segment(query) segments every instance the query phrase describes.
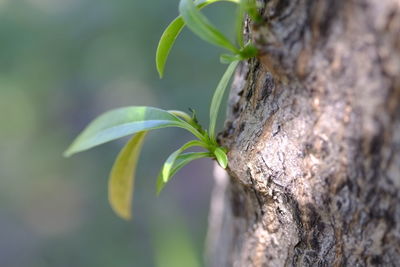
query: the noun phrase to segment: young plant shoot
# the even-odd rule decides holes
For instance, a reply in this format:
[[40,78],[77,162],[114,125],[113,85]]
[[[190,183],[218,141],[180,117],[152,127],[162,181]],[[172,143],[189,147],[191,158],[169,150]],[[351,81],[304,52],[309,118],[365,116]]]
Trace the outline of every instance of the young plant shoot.
[[[114,109],[103,114],[91,122],[73,142],[63,155],[67,157],[119,138],[132,135],[117,157],[110,173],[108,188],[109,203],[116,214],[125,219],[131,219],[131,204],[133,192],[136,167],[143,143],[147,133],[152,130],[170,127],[178,127],[190,132],[195,139],[188,142],[171,154],[164,163],[158,176],[156,187],[157,194],[159,194],[166,184],[180,169],[195,159],[208,158],[216,159],[222,169],[228,166],[227,150],[218,144],[215,131],[218,114],[224,93],[235,70],[240,60],[248,59],[255,56],[257,52],[251,44],[243,45],[242,39],[238,39],[239,47],[237,47],[215,27],[209,21],[200,11],[200,9],[216,2],[226,1],[238,4],[238,9],[240,24],[238,36],[241,36],[243,16],[246,12],[252,17],[258,15],[254,0],[205,0],[194,2],[190,0],[181,0],[179,4],[180,16],[173,20],[162,35],[156,52],[156,64],[160,77],[163,76],[165,65],[170,51],[177,37],[185,25],[202,39],[210,43],[227,49],[231,54],[222,55],[221,60],[229,65],[217,86],[214,93],[210,107],[210,122],[208,130],[204,130],[195,117],[181,111],[171,110],[169,111],[147,106],[133,106]],[[184,152],[191,147],[199,147],[205,152]]]
[[[225,54],[221,55],[221,62],[226,64],[238,60],[244,60],[257,56],[257,51],[253,45],[249,43],[245,45],[243,42],[243,25],[244,17],[246,13],[257,23],[261,21],[260,17],[257,10],[256,0],[205,0],[193,2],[192,0],[181,0],[179,4],[179,9],[180,15],[172,21],[164,31],[159,41],[156,53],[156,65],[160,78],[163,77],[166,63],[171,49],[180,33],[185,25],[194,33],[205,41],[228,50],[232,54]],[[238,15],[236,19],[236,27],[238,48],[215,27],[208,20],[200,11],[203,8],[216,2],[231,2],[238,5]]]

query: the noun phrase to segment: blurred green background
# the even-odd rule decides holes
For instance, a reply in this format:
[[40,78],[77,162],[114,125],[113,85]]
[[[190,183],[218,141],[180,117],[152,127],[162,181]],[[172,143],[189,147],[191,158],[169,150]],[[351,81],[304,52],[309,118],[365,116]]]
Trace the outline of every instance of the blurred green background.
[[[163,81],[159,79],[155,69],[154,56],[158,40],[165,27],[177,14],[178,1],[86,0],[0,0],[0,266],[10,267],[19,266],[131,266],[188,267],[203,266],[203,249],[207,225],[208,205],[212,187],[212,161],[199,160],[184,168],[168,185],[160,197],[155,197],[155,182],[160,167],[168,155],[191,136],[181,130],[167,129],[152,132],[147,140],[140,160],[135,187],[133,221],[127,222],[115,217],[107,201],[107,177],[115,157],[126,140],[110,143],[68,159],[61,157],[62,153],[72,140],[87,123],[101,113],[113,108],[130,105],[146,105],[169,109],[195,109],[202,123],[207,126],[209,103],[214,89],[225,68],[218,60],[219,50],[203,42],[187,30],[183,31],[172,51]],[[221,3],[209,8],[205,12],[215,24],[232,36],[234,12],[233,4]]]

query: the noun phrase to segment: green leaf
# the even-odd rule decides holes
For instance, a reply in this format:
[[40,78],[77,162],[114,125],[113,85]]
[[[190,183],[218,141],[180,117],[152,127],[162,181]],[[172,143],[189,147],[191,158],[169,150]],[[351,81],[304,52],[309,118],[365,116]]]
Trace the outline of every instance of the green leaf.
[[228,163],[228,159],[226,153],[219,147],[215,149],[214,154],[220,166],[225,169],[226,168]]
[[239,0],[239,4],[236,19],[236,32],[237,40],[239,44],[239,45],[242,49],[244,46],[243,33],[244,35],[243,29],[245,16],[246,12],[252,20],[257,23],[261,22],[262,21],[262,17],[259,13],[256,0]]
[[240,3],[240,0],[198,0],[200,1],[195,1],[194,5],[195,4],[199,9],[203,9],[202,8],[214,3],[219,2],[230,2],[238,4]]
[[222,54],[220,57],[220,62],[223,64],[228,64],[234,61],[237,61],[246,60],[254,57],[257,56],[258,51],[257,48],[250,43],[249,43],[241,49],[240,50],[239,54],[234,54],[236,55],[230,54]]
[[251,19],[257,23],[261,22],[262,20],[262,18],[258,11],[257,2],[256,0],[240,0],[240,9],[241,9],[249,15]]
[[133,134],[140,131],[146,131],[154,129],[169,127],[179,127],[184,128],[192,132],[197,138],[203,138],[203,136],[195,129],[191,125],[172,114],[164,110],[150,107],[135,106],[116,109],[105,113],[97,118],[87,126],[84,130],[74,141],[64,154],[67,157],[78,152],[86,150],[109,141]]
[[215,138],[215,130],[216,122],[218,115],[220,104],[226,88],[227,88],[229,81],[234,72],[236,67],[239,62],[235,61],[231,63],[230,64],[227,69],[220,81],[216,89],[213,97],[212,100],[210,108],[210,122],[209,131],[210,137],[213,141]]
[[240,58],[240,60],[244,60],[255,57],[257,55],[258,51],[256,47],[250,43],[249,43],[241,49],[239,54]]
[[171,49],[175,41],[179,34],[182,30],[184,26],[184,22],[182,18],[178,17],[172,21],[165,30],[162,35],[158,44],[157,50],[156,53],[156,65],[160,78],[164,77],[163,76],[166,62]]
[[155,129],[165,127],[179,127],[181,120],[168,112],[157,108],[139,106],[139,107],[134,106],[132,107],[124,107],[109,111],[101,115],[88,125],[80,135],[75,140],[65,153],[66,157],[75,153],[89,149],[93,147],[107,142],[122,137],[141,131]]
[[206,145],[200,141],[194,140],[187,143],[177,150],[170,155],[165,162],[162,169],[162,173],[163,181],[166,183],[168,180],[170,176],[171,171],[178,156],[185,150],[191,147],[196,146],[202,147],[206,147]]
[[164,181],[162,173],[161,171],[158,176],[156,189],[157,195],[162,191],[166,184],[176,173],[178,171],[183,167],[192,161],[196,159],[204,158],[209,157],[213,157],[212,153],[206,152],[190,152],[192,153],[188,153],[180,154],[176,159],[175,164],[170,172],[166,182],[164,182]]
[[193,120],[192,119],[190,115],[182,111],[176,110],[168,110],[168,112],[180,118],[189,123]]
[[[159,41],[156,53],[156,65],[160,78],[162,78],[164,73],[165,65],[171,49],[175,42],[175,41],[185,25],[185,23],[180,15],[172,21],[167,27],[164,31]],[[226,1],[227,2],[239,3],[239,0],[206,0],[195,3],[199,9],[201,9],[213,3]]]
[[109,179],[108,188],[108,196],[110,205],[116,214],[122,218],[127,220],[131,218],[131,204],[132,200],[135,174],[138,159],[145,136],[146,136],[147,132],[139,132],[130,139],[130,140],[120,152],[112,168]]
[[244,45],[243,34],[244,34],[243,30],[245,13],[245,7],[243,3],[243,0],[239,0],[239,4],[238,6],[235,24],[236,28],[236,35],[237,41],[240,47],[243,47]]
[[220,57],[220,62],[223,64],[229,64],[235,61],[238,61],[242,60],[241,56],[239,55],[226,54],[222,54]]
[[189,28],[197,35],[204,40],[210,43],[227,49],[234,53],[238,53],[239,52],[237,48],[218,30],[211,24],[208,20],[199,10],[195,5],[192,0],[180,0],[179,9],[181,15],[184,21]]

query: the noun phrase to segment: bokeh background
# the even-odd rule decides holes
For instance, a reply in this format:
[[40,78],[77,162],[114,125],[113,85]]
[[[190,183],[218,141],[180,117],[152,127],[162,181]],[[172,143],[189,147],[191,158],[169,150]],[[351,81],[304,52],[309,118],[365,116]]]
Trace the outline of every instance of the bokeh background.
[[[212,186],[212,161],[200,159],[186,167],[172,180],[160,197],[155,197],[155,182],[160,167],[168,155],[191,137],[181,130],[167,129],[152,132],[147,140],[140,160],[135,187],[133,221],[127,222],[115,217],[107,201],[107,178],[114,159],[126,140],[110,143],[68,159],[62,158],[62,153],[73,139],[88,122],[101,113],[113,108],[130,105],[145,105],[171,109],[195,109],[201,122],[207,126],[209,103],[214,89],[225,68],[218,60],[220,50],[203,42],[187,30],[183,31],[171,53],[164,79],[160,80],[155,70],[154,57],[158,40],[165,27],[177,14],[178,1],[98,0],[0,0],[0,266],[57,266],[131,266],[192,267],[203,266],[203,251],[207,225],[207,217]],[[220,29],[233,36],[234,7],[228,3],[219,3],[204,11]]]

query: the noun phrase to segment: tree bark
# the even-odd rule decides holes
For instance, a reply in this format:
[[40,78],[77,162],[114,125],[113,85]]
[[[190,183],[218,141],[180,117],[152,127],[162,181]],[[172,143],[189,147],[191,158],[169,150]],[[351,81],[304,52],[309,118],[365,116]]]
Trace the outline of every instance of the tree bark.
[[211,205],[208,245],[209,265],[214,267],[285,266],[400,266],[400,0],[263,0],[262,14],[266,21],[256,26],[247,20],[247,38],[251,38],[259,49],[260,57],[240,64],[233,82],[225,130],[220,136],[220,141],[229,148],[228,176],[219,171]]

